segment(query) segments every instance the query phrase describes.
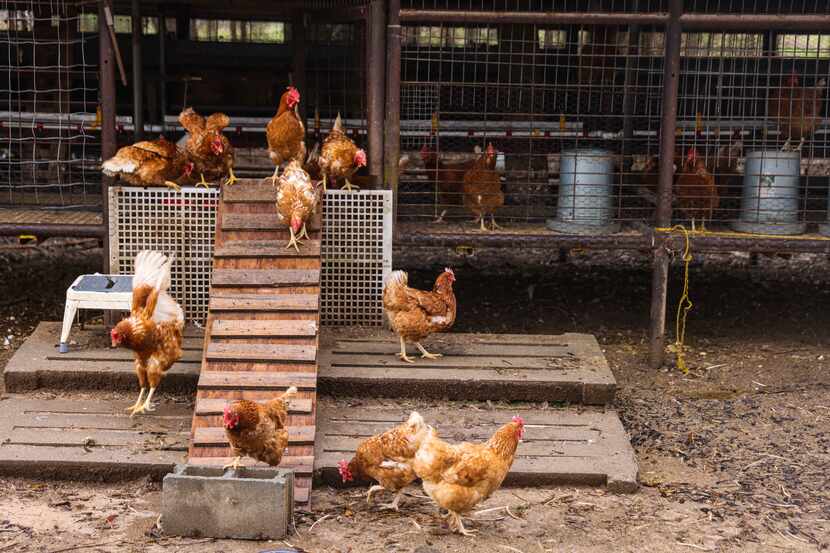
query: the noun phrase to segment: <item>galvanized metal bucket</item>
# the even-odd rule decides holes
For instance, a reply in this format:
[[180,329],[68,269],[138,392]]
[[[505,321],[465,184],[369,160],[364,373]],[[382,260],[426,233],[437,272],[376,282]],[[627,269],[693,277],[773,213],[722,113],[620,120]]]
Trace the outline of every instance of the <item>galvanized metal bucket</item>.
[[799,152],[774,151],[757,151],[748,153],[746,158],[740,220],[732,224],[732,228],[742,232],[781,235],[802,234],[806,229],[806,223],[799,221],[799,207],[800,201],[799,184],[801,156]]
[[610,151],[599,149],[577,149],[562,151],[560,165],[560,177],[557,216],[547,221],[547,227],[556,231],[572,234],[590,235],[611,233],[619,231],[619,223],[614,222],[613,173],[613,157]]

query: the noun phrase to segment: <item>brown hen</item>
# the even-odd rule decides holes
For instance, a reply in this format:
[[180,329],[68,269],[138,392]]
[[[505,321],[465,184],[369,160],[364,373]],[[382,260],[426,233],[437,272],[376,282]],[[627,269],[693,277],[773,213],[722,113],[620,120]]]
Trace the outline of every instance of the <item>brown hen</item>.
[[323,143],[319,159],[319,164],[325,188],[327,178],[334,182],[341,178],[345,180],[345,185],[341,188],[349,191],[360,188],[351,183],[350,179],[357,169],[366,165],[367,161],[365,151],[358,148],[352,140],[345,135],[340,114],[338,112],[333,128]]
[[465,173],[463,181],[464,205],[476,216],[475,223],[480,222],[482,231],[487,231],[485,224],[485,217],[490,214],[493,232],[500,227],[496,224],[494,214],[497,209],[504,205],[504,195],[501,189],[500,175],[491,167],[495,167],[496,151],[492,144],[488,144],[486,152],[476,160],[471,169]]
[[234,158],[234,149],[225,135],[221,132],[230,122],[229,117],[222,113],[214,113],[206,119],[191,108],[187,108],[179,115],[179,121],[188,133],[185,148],[187,155],[195,164],[195,169],[201,175],[197,186],[209,187],[209,181],[213,182],[228,176],[224,184],[230,186],[237,180],[233,172]]
[[[184,315],[182,309],[168,293],[172,260],[158,252],[142,251],[135,258],[135,272],[132,283],[132,303],[130,316],[117,324],[111,331],[111,347],[126,347],[134,352],[136,373],[140,384],[140,393],[134,405],[128,408],[132,416],[141,413],[154,411],[151,400],[164,374],[182,355],[182,335],[184,324]],[[145,401],[144,394],[149,386],[149,392]]]
[[186,154],[175,145],[161,136],[157,140],[140,142],[120,148],[113,157],[105,161],[101,167],[104,174],[110,177],[117,177],[132,185],[139,186],[165,186],[178,190],[181,186],[190,182],[194,164],[188,160]]
[[272,178],[275,183],[279,170],[283,163],[293,161],[304,162],[306,157],[305,132],[305,127],[298,113],[298,106],[300,102],[300,94],[296,88],[289,86],[281,97],[276,115],[270,120],[266,128],[266,135],[268,146],[269,156],[276,167]]
[[701,220],[701,230],[705,230],[705,223],[707,219],[711,221],[714,211],[719,205],[719,193],[714,176],[707,169],[705,161],[699,158],[696,148],[691,147],[676,178],[674,187],[679,209],[691,220],[693,232],[695,228],[696,219]]
[[[786,79],[786,84],[771,94],[768,106],[768,116],[777,120],[781,134],[788,136],[782,150],[800,151],[807,137],[811,136],[821,120],[821,103],[826,91],[827,80],[823,79],[819,80],[814,87],[801,87],[799,81],[799,75],[794,72]],[[791,140],[799,140],[799,145],[794,149],[791,145]]]
[[247,456],[272,466],[279,465],[289,441],[287,426],[289,400],[297,395],[297,387],[291,387],[280,397],[263,404],[248,400],[239,400],[225,407],[223,414],[223,426],[234,457],[233,463],[223,468],[239,469],[242,456]]
[[485,444],[462,443],[453,445],[440,439],[434,429],[430,428],[413,462],[414,472],[422,479],[425,492],[434,500],[439,507],[449,510],[450,528],[464,535],[472,535],[462,524],[461,515],[489,497],[502,484],[512,465],[518,445],[524,430],[524,422],[521,417],[515,416],[512,421],[500,427]]
[[456,299],[453,292],[454,272],[448,267],[436,280],[432,291],[423,291],[408,287],[408,274],[403,271],[393,271],[388,278],[383,293],[383,304],[392,328],[400,336],[401,350],[398,357],[413,364],[413,360],[406,355],[406,341],[414,342],[424,358],[434,359],[442,355],[429,353],[419,342],[431,334],[448,330],[454,323],[456,315]]
[[315,212],[320,196],[320,186],[313,183],[307,172],[302,168],[298,160],[292,160],[277,181],[278,188],[276,205],[279,222],[288,224],[291,237],[286,248],[294,247],[299,253],[299,240],[309,237],[306,226],[307,221]]
[[378,485],[371,486],[367,494],[367,503],[371,503],[372,493],[384,490],[395,493],[394,502],[383,506],[397,511],[404,488],[417,478],[412,466],[413,459],[425,436],[428,428],[420,414],[413,411],[407,421],[385,432],[362,441],[358,446],[355,454],[351,461],[342,460],[339,464],[340,477],[344,483],[357,479],[370,478],[378,482]]

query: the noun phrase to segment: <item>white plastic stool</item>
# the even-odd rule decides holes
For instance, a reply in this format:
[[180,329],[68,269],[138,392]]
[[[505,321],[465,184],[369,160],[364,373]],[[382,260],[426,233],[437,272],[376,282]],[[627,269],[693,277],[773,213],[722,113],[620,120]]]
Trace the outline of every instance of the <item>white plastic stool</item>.
[[69,334],[78,309],[91,309],[129,311],[131,307],[132,297],[132,275],[102,275],[97,273],[92,275],[80,275],[67,290],[67,296],[59,348],[60,353],[67,353]]

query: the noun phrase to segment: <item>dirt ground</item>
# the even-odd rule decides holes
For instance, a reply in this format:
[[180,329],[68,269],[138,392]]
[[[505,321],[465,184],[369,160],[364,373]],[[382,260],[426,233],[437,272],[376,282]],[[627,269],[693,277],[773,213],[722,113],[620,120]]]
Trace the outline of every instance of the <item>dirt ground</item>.
[[[296,532],[286,541],[299,550],[320,553],[552,552],[823,551],[830,549],[830,352],[827,330],[830,326],[830,263],[825,256],[761,257],[759,268],[751,268],[746,254],[711,256],[696,260],[689,284],[694,307],[688,319],[688,376],[676,370],[671,358],[659,372],[646,367],[650,271],[648,259],[636,254],[596,254],[577,252],[567,264],[554,261],[532,268],[481,271],[474,258],[456,269],[459,315],[455,330],[530,333],[588,332],[597,335],[619,383],[616,406],[630,435],[640,463],[641,491],[625,496],[587,488],[501,489],[480,508],[510,507],[480,514],[469,526],[479,530],[475,539],[449,535],[420,489],[413,487],[399,515],[366,506],[362,490],[316,489],[312,497],[313,511],[297,513]],[[155,527],[161,501],[160,484],[143,480],[113,484],[0,479],[0,552],[261,552],[286,548],[286,544],[164,538]],[[61,319],[65,288],[77,274],[100,267],[100,252],[86,245],[60,252],[46,248],[24,252],[0,250],[0,365],[41,319]],[[672,318],[680,282],[679,266],[671,274],[670,314]],[[435,271],[411,273],[411,284],[429,286]]]

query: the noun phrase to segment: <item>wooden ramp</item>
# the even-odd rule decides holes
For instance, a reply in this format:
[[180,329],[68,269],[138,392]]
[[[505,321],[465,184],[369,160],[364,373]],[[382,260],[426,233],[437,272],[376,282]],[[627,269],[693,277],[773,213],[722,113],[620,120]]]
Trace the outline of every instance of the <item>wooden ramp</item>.
[[188,463],[205,465],[223,465],[229,462],[231,453],[222,428],[222,411],[227,402],[239,399],[266,400],[280,396],[289,386],[297,386],[299,393],[289,412],[289,446],[280,466],[296,470],[294,498],[299,503],[308,503],[314,459],[317,364],[320,282],[320,216],[308,228],[311,239],[304,242],[299,253],[286,247],[289,231],[278,223],[275,208],[276,194],[270,180],[241,179],[231,187],[224,187],[218,209],[213,274],[201,372],[199,378]]

